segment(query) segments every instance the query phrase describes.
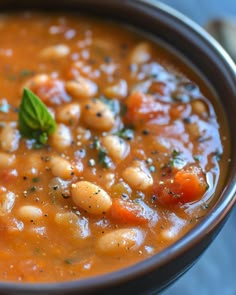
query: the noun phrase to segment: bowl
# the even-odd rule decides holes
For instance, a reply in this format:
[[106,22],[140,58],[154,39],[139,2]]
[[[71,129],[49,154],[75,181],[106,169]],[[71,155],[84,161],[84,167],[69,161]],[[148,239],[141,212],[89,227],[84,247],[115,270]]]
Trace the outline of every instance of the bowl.
[[132,25],[139,29],[155,36],[180,55],[204,78],[215,93],[226,115],[230,135],[230,159],[229,168],[225,176],[224,183],[213,206],[205,217],[189,232],[168,248],[146,260],[124,269],[96,277],[74,281],[58,283],[31,283],[0,282],[0,294],[51,294],[122,294],[156,294],[168,286],[181,276],[192,266],[221,230],[235,203],[236,179],[236,139],[233,132],[236,125],[236,67],[230,58],[217,42],[201,28],[186,17],[158,1],[146,0],[121,1],[117,0],[96,0],[60,0],[42,1],[12,0],[10,1],[1,1],[0,8],[7,11],[28,9],[43,10],[83,11],[93,13]]

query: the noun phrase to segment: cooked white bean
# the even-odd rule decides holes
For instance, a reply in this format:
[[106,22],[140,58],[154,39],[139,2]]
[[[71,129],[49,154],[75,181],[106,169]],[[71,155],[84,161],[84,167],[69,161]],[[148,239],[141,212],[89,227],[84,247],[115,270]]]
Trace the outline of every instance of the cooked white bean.
[[196,115],[202,116],[202,117],[207,115],[208,113],[207,107],[205,103],[202,101],[198,100],[194,100],[193,102],[192,100],[192,109],[193,113],[198,114]]
[[113,254],[122,253],[126,251],[138,249],[137,248],[142,244],[143,240],[143,233],[139,230],[135,228],[124,228],[126,229],[121,229],[115,230],[105,234],[98,240],[97,247],[97,251],[103,253],[112,255]]
[[149,61],[151,57],[151,48],[150,44],[146,42],[141,42],[143,43],[139,43],[132,51],[130,57],[130,62],[133,64],[140,64],[145,63]]
[[187,130],[190,134],[192,136],[195,138],[197,138],[201,136],[201,134],[198,123],[194,122],[195,123],[186,124],[186,128]]
[[6,152],[12,152],[17,150],[19,145],[20,138],[20,134],[18,129],[11,123],[5,123],[5,124],[0,133],[0,141],[2,149]]
[[162,230],[161,233],[162,238],[168,240],[173,240],[177,238],[180,234],[181,230],[182,230],[186,223],[186,220],[183,219],[179,217],[174,213],[171,213],[168,217],[168,221],[170,222],[169,226]]
[[29,155],[27,155],[27,158],[18,158],[18,165],[24,161],[24,171],[23,169],[24,176],[34,177],[40,174],[40,171],[43,171],[44,163],[42,159],[40,154],[36,152],[35,153],[31,152],[33,153]]
[[16,158],[14,154],[9,154],[4,152],[0,152],[0,168],[2,169],[12,166],[15,162]]
[[84,120],[84,121],[88,127],[101,131],[107,131],[111,130],[114,126],[115,122],[115,117],[109,106],[108,106],[102,102],[96,99],[97,100],[91,100],[84,106],[82,115]]
[[24,223],[22,221],[18,220],[17,219],[12,217],[12,218],[9,219],[10,221],[6,229],[9,234],[13,234],[19,232],[19,231],[23,231],[24,227]]
[[140,161],[135,161],[132,166],[131,166],[127,168],[123,171],[122,175],[124,179],[132,188],[137,189],[144,190],[150,187],[153,183],[153,179],[150,173],[143,163],[139,162]]
[[70,128],[63,124],[58,124],[57,127],[56,131],[50,136],[50,141],[53,147],[59,151],[64,151],[64,149],[70,146],[73,141],[72,135],[70,129]]
[[0,216],[3,216],[7,214],[11,213],[12,210],[14,206],[16,198],[16,195],[12,192],[2,192],[0,195]]
[[91,232],[90,232],[88,219],[87,219],[84,217],[81,218],[74,213],[72,212],[60,212],[62,213],[57,213],[55,217],[55,222],[61,226],[65,227],[65,230],[70,232],[76,239],[80,238],[81,239],[85,239],[90,236]]
[[128,93],[128,89],[127,82],[124,80],[120,80],[118,83],[105,88],[104,91],[105,96],[106,96],[110,98],[124,98],[126,97]]
[[113,173],[107,173],[104,177],[105,183],[105,187],[108,188],[109,188],[114,185],[115,181],[115,174]]
[[62,58],[68,56],[70,52],[70,48],[66,45],[62,44],[60,44],[56,45],[47,47],[42,50],[41,49],[40,55],[42,58],[51,59],[57,59]]
[[76,138],[78,141],[78,142],[82,144],[83,143],[87,142],[91,137],[91,131],[88,129],[82,128],[84,127],[79,126],[76,130]]
[[102,138],[102,144],[105,148],[107,150],[108,154],[114,161],[118,162],[124,159],[128,154],[130,149],[129,145],[126,141],[119,137],[115,135],[108,135]]
[[89,98],[95,96],[97,93],[98,88],[96,84],[92,80],[81,77],[79,77],[74,80],[71,80],[65,83],[65,87],[67,91],[72,97],[77,98]]
[[73,171],[75,170],[73,165],[67,160],[59,156],[52,156],[49,163],[51,170],[52,173],[55,177],[59,177],[63,179],[70,179],[75,172]]
[[56,116],[57,121],[58,121],[65,124],[71,125],[75,125],[78,123],[80,116],[80,105],[76,103],[69,103],[71,104],[66,104],[68,105],[61,106],[57,109]]
[[[26,88],[31,88],[32,86],[36,87],[44,84],[50,80],[51,79],[48,75],[44,74],[39,74],[37,75],[36,75],[29,79],[24,83],[23,88],[25,87]],[[22,89],[21,92],[22,94]]]
[[102,189],[98,186],[90,182],[86,181],[79,181],[78,183],[72,184],[71,189],[72,198],[75,204],[85,210],[89,213],[96,215],[102,215],[106,213],[110,208],[112,204],[112,202],[111,198],[106,191]]
[[25,206],[21,206],[18,211],[18,215],[21,219],[28,220],[36,220],[41,218],[43,214],[42,210],[39,208],[35,206],[29,205],[23,205]]

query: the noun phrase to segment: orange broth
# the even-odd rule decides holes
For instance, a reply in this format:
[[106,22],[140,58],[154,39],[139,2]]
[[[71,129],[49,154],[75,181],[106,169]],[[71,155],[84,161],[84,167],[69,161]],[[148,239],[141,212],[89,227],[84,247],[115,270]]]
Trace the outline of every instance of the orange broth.
[[[126,27],[109,22],[82,16],[23,13],[1,15],[0,20],[0,193],[0,281],[47,282],[73,280],[113,271],[136,263],[166,248],[188,232],[207,212],[213,201],[217,185],[223,182],[221,172],[226,170],[228,153],[222,143],[227,137],[226,127],[222,125],[220,130],[216,115],[217,105],[214,96],[199,77],[165,49],[146,37]],[[37,140],[23,137],[19,127],[19,108],[22,97],[23,88],[29,89],[41,99],[55,120],[57,128],[50,136],[45,145],[37,145]]]

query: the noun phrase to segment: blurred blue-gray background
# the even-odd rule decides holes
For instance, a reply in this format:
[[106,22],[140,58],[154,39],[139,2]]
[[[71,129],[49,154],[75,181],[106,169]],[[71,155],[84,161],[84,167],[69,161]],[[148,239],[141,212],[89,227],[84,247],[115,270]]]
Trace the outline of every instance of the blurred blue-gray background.
[[[198,262],[182,277],[173,285],[162,293],[165,295],[236,295],[236,209],[235,207],[231,215],[223,229],[212,244],[202,256]],[[236,20],[236,0],[162,0],[162,2],[169,5],[183,13],[202,26],[205,26],[208,21],[217,18],[223,18],[228,17]]]

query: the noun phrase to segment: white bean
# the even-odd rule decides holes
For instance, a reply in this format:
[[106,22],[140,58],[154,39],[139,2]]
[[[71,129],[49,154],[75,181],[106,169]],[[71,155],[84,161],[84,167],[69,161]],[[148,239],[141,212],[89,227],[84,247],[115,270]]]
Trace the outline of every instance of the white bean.
[[51,170],[52,174],[56,177],[59,177],[66,180],[67,179],[71,179],[74,174],[74,166],[67,160],[59,156],[52,156],[49,163]]
[[104,175],[105,184],[106,188],[110,188],[114,185],[115,181],[115,174],[113,173],[108,173]]
[[81,218],[74,213],[72,212],[58,212],[55,217],[55,222],[61,226],[64,227],[67,232],[69,231],[72,236],[77,239],[85,239],[90,236],[90,232],[88,219],[84,217]]
[[56,112],[56,118],[59,122],[70,125],[75,125],[78,123],[80,116],[80,105],[75,103],[69,103],[71,104],[64,105],[59,107]]
[[0,152],[0,168],[2,169],[7,168],[11,166],[15,163],[16,158],[14,154],[9,154],[4,152]]
[[65,83],[65,87],[67,91],[72,97],[77,98],[89,98],[95,96],[97,93],[98,88],[96,84],[92,80],[81,77],[79,77],[74,80],[71,80]]
[[17,164],[20,165],[24,160],[24,169],[21,170],[24,175],[25,176],[34,177],[40,174],[40,171],[43,171],[44,167],[44,163],[42,159],[40,154],[36,152],[31,152],[31,154],[26,157],[23,157],[17,158]]
[[41,218],[43,214],[42,210],[39,208],[35,206],[29,205],[23,205],[25,206],[21,206],[18,211],[18,215],[21,219],[28,220],[37,220]]
[[124,98],[126,97],[128,93],[128,89],[127,82],[125,80],[121,80],[116,84],[112,85],[105,88],[104,91],[105,96],[106,96],[110,98]]
[[14,206],[16,198],[16,195],[12,192],[8,191],[10,192],[2,192],[0,195],[0,216],[3,216],[7,214],[11,213],[12,210]]
[[204,102],[200,100],[195,100],[193,101],[192,102],[192,109],[193,113],[194,113],[202,117],[206,116],[208,112],[206,104]]
[[97,251],[103,253],[112,255],[117,253],[120,254],[126,251],[138,249],[137,248],[142,244],[143,240],[143,233],[139,230],[135,228],[127,228],[123,229],[118,229],[105,234],[98,240],[97,245]]
[[115,135],[108,135],[102,138],[102,144],[105,148],[107,151],[109,155],[114,161],[118,162],[124,159],[128,154],[130,149],[129,145],[126,141],[119,137]]
[[137,189],[144,190],[148,188],[153,185],[153,179],[147,168],[146,168],[144,164],[138,161],[135,161],[132,166],[131,166],[127,168],[123,171],[122,175],[125,180],[133,189]]
[[63,124],[58,124],[57,127],[56,131],[50,136],[50,142],[54,148],[61,152],[62,152],[68,147],[72,144],[73,140],[70,128]]
[[170,222],[169,226],[165,226],[167,227],[161,231],[161,237],[166,240],[174,240],[179,236],[181,231],[186,224],[186,220],[183,219],[177,216],[176,214],[172,213],[168,216],[168,221]]
[[98,215],[102,215],[106,213],[110,208],[112,204],[112,202],[111,198],[108,194],[108,193],[98,186],[90,182],[86,181],[80,181],[72,185],[71,188],[72,199],[76,205],[80,207],[86,211],[91,214]]
[[186,124],[186,128],[189,133],[192,137],[197,138],[201,136],[201,134],[198,123],[196,122],[192,122],[194,123]]
[[151,57],[151,47],[149,43],[145,42],[141,42],[133,49],[130,56],[130,60],[131,64],[140,64],[145,63],[149,61]]
[[[29,79],[24,83],[23,88],[26,88],[37,87],[44,84],[49,81],[50,81],[51,78],[48,75],[44,74],[39,74],[37,75],[36,75]],[[22,93],[22,90],[21,91]]]
[[86,129],[80,126],[79,125],[77,129],[76,127],[76,137],[81,144],[84,143],[88,142],[88,141],[91,137],[91,131],[88,129]]
[[70,52],[70,48],[66,45],[62,44],[60,44],[56,45],[47,47],[42,50],[41,49],[40,55],[42,58],[49,59],[59,59],[68,56]]
[[6,152],[12,152],[17,150],[19,146],[20,134],[18,129],[11,123],[5,123],[5,124],[0,134],[0,141],[2,149]]
[[115,123],[115,117],[113,113],[109,107],[107,105],[100,101],[96,99],[97,100],[90,100],[89,103],[85,104],[84,108],[83,109],[83,113],[82,113],[84,121],[88,127],[101,131],[108,131],[112,129],[114,127]]

